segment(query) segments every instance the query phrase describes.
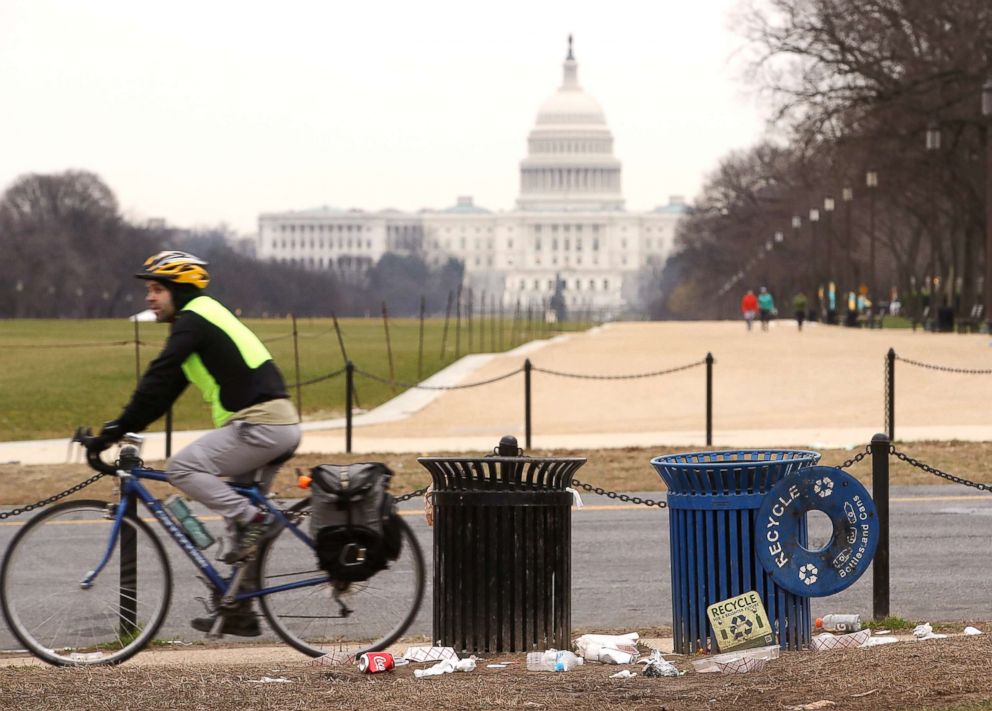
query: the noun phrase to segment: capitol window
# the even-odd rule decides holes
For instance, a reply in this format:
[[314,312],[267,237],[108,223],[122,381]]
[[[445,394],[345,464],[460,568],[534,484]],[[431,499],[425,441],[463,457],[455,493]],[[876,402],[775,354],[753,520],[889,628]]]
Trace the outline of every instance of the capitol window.
[[595,290],[595,281],[594,279],[590,279],[588,283],[589,289],[590,290]]

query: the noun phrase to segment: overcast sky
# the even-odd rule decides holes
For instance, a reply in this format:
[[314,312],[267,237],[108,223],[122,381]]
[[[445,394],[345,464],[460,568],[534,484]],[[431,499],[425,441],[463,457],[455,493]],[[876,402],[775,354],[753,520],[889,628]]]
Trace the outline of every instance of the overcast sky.
[[496,210],[512,209],[517,195],[518,169],[539,105],[559,87],[567,35],[574,32],[580,84],[603,105],[623,167],[623,188],[629,210],[650,209],[678,193],[691,199],[722,154],[754,143],[763,129],[762,113],[742,78],[741,39],[734,33],[729,14],[737,0],[608,2],[477,2],[434,0],[415,2],[272,1],[264,2],[90,0],[0,0],[0,189],[24,173],[84,169],[98,173],[115,192],[125,213],[136,219],[160,217],[181,226],[227,223],[242,233],[255,232],[258,213],[320,206],[413,209],[451,206],[457,195],[473,195],[477,204]]

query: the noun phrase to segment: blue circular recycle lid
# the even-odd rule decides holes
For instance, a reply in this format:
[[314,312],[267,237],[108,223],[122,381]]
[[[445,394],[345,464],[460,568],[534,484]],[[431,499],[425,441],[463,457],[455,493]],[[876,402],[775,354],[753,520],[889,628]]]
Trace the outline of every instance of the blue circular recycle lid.
[[[879,525],[875,506],[866,488],[854,477],[838,468],[817,466],[801,470],[777,482],[766,495],[757,515],[754,542],[760,562],[779,587],[802,597],[821,597],[837,593],[852,585],[865,571],[873,560],[879,537]],[[819,510],[829,517],[833,526],[831,538],[823,548],[813,550],[802,545],[799,538],[806,512]]]

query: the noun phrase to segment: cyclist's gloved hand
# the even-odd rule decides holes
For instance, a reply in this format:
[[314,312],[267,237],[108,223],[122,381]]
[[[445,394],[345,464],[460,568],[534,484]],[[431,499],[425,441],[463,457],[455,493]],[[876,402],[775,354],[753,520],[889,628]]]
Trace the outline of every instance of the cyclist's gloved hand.
[[120,426],[117,421],[110,421],[104,424],[99,434],[88,441],[87,446],[88,451],[101,452],[107,449],[119,440],[124,435],[124,431]]

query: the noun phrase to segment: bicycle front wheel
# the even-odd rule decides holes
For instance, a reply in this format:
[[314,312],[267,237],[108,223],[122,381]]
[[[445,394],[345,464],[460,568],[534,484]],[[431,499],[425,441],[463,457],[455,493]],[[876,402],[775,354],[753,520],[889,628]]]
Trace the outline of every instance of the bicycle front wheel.
[[0,605],[11,632],[35,656],[51,664],[61,666],[117,664],[136,654],[153,638],[167,614],[172,588],[171,573],[162,544],[144,521],[125,515],[117,542],[112,546],[109,560],[88,589],[82,588],[81,580],[98,565],[107,551],[113,521],[106,501],[72,501],[53,506],[28,521],[13,538],[0,565]]
[[324,578],[320,584],[271,593],[260,598],[261,607],[271,627],[286,643],[305,654],[316,657],[334,651],[342,651],[355,655],[384,648],[398,639],[414,620],[423,598],[425,571],[421,549],[409,526],[401,518],[402,546],[399,558],[367,581],[338,585],[328,579],[325,572],[318,567],[314,550],[300,541],[292,532],[284,530],[260,552],[259,588],[273,587],[316,578]]

